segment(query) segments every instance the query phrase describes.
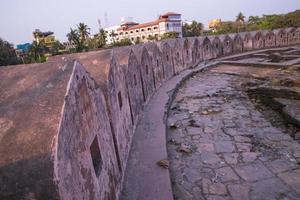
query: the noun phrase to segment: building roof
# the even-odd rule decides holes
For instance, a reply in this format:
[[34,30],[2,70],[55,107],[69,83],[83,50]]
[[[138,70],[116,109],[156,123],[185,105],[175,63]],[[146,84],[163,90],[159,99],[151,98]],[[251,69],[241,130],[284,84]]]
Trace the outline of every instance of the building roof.
[[[168,12],[164,14],[159,17],[159,19],[149,22],[140,24],[133,22],[127,22],[121,25],[121,26],[129,25],[133,25],[125,29],[124,30],[126,30],[126,31],[138,29],[147,27],[152,26],[158,25],[161,21],[162,22],[169,20],[165,17],[172,16],[180,16],[182,15],[174,12]],[[122,31],[124,27],[123,26],[122,28],[117,29]]]
[[181,14],[173,12],[168,12],[161,15],[162,16],[179,16],[180,15],[181,17]]

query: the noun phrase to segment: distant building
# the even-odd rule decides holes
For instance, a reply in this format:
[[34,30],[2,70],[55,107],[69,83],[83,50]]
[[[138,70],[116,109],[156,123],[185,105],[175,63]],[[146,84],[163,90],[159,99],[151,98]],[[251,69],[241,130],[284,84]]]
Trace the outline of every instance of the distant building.
[[69,51],[71,49],[75,49],[76,47],[75,43],[74,42],[66,41],[68,42],[64,42],[63,45],[65,49],[65,50]]
[[208,27],[208,28],[214,32],[217,28],[218,27],[220,26],[222,22],[221,23],[221,19],[215,19],[210,21],[209,20]]
[[22,58],[26,55],[31,45],[30,43],[23,43],[25,44],[20,44],[16,45],[15,51],[17,56],[17,57]]
[[33,33],[34,40],[38,43],[43,42],[46,46],[50,48],[52,45],[56,40],[55,41],[55,36],[53,35],[54,33],[50,31],[46,32],[42,32],[38,29],[36,29]]
[[108,27],[104,29],[106,36],[106,44],[111,44],[115,41],[118,29],[122,26],[111,26],[113,27]]
[[[180,38],[182,35],[182,27],[181,14],[176,13],[172,12],[169,12],[162,15],[160,15],[158,19],[154,21],[140,24],[135,22],[128,22],[128,21],[123,23],[119,26],[110,27],[105,29],[107,36],[107,44],[111,44],[113,41],[119,41],[123,39],[127,38],[134,42],[138,40],[142,42],[147,42],[149,37],[160,39],[160,36],[165,33],[172,32],[177,32]],[[113,32],[114,34],[110,34]]]

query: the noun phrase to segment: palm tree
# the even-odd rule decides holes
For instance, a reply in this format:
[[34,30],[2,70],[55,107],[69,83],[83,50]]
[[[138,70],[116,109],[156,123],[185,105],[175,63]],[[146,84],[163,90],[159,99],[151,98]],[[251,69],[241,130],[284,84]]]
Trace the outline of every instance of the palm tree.
[[70,28],[70,31],[67,35],[68,40],[70,43],[74,42],[72,43],[78,44],[79,42],[79,38],[78,31],[76,30],[72,30],[74,29]]
[[89,30],[91,29],[87,26],[87,25],[83,23],[79,23],[77,26],[78,32],[79,33],[81,42],[84,42],[86,39],[90,34]]
[[115,42],[115,36],[117,36],[117,35],[113,29],[109,36],[112,38],[113,42],[114,44]]
[[240,25],[243,24],[244,24],[245,20],[246,17],[244,16],[242,12],[239,12],[237,16],[236,15],[236,19],[238,30],[237,32],[240,32]]
[[257,24],[261,21],[260,20],[259,16],[249,16],[248,23],[251,24]]
[[245,22],[245,18],[247,18],[243,15],[242,11],[241,13],[240,11],[236,17],[236,22],[240,22],[244,23]]
[[41,58],[46,50],[46,46],[42,43],[40,42],[39,44],[37,41],[33,41],[33,42],[29,49],[29,55],[37,62],[41,62],[43,61],[42,58]]

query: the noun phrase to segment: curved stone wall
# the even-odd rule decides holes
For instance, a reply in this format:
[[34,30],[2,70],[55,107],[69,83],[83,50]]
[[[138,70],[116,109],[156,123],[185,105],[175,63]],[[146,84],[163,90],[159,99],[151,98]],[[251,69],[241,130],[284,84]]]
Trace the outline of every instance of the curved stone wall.
[[[27,95],[32,93],[32,88],[11,94],[0,94],[0,184],[6,186],[0,188],[0,199],[24,199],[28,198],[67,199],[117,199],[121,190],[127,160],[136,125],[143,112],[143,108],[149,99],[162,84],[173,76],[188,68],[194,67],[200,62],[214,59],[220,57],[252,50],[300,44],[300,28],[288,28],[270,31],[259,31],[244,33],[219,35],[206,37],[181,38],[143,44],[100,51],[74,54],[52,57],[47,63],[22,66],[0,67],[0,85],[3,91],[10,87],[18,89],[18,84],[24,84],[15,80],[26,74],[30,78],[31,74],[25,72],[32,69],[40,70],[37,80],[43,80],[39,82],[34,81],[36,87],[34,97],[39,104],[28,108],[30,102]],[[21,131],[27,126],[13,117],[12,112],[22,115],[27,107],[26,113],[32,113],[28,120],[42,124],[35,129],[27,132]],[[48,107],[46,111],[39,108],[46,96],[48,101],[59,99],[61,103],[54,106],[55,116]],[[15,144],[21,149],[26,149],[33,141],[47,145],[47,149],[38,145],[31,147],[30,151],[7,153]],[[25,179],[16,185],[16,177],[22,177],[28,173],[34,173],[32,179],[27,183]],[[15,105],[22,104],[22,108],[8,104],[10,98],[19,96],[23,98],[15,100]],[[17,135],[23,134],[22,138],[9,137],[12,130]],[[26,157],[26,164],[19,166],[15,164],[23,161]],[[12,147],[1,149],[8,141]],[[32,171],[32,166],[27,162],[34,162],[36,171]],[[53,86],[58,87],[59,92],[52,91]],[[46,117],[52,117],[60,120],[52,121]],[[52,188],[50,192],[46,192],[44,187]],[[37,176],[44,171],[44,176]],[[48,80],[49,76],[53,78],[48,81],[43,81]],[[39,114],[44,114],[41,119]],[[48,130],[47,126],[53,127]],[[54,70],[49,72],[49,68]]]

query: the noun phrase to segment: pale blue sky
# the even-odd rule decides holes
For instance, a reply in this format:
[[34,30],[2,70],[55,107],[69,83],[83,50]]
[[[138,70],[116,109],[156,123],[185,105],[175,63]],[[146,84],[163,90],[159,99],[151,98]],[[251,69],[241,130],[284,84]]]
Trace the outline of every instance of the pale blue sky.
[[121,17],[131,17],[138,22],[146,22],[155,19],[158,15],[168,11],[181,12],[183,20],[196,20],[202,22],[207,26],[208,21],[215,18],[222,18],[222,20],[229,20],[234,19],[238,12],[242,11],[246,16],[278,13],[284,13],[300,9],[300,0],[146,0],[74,0],[1,0],[0,7],[0,37],[15,44],[32,41],[32,33],[34,29],[38,28],[44,31],[53,31],[58,39],[62,41],[66,40],[65,36],[69,31],[70,27],[73,27],[80,22],[84,22],[91,28],[91,32],[95,33],[98,29],[97,19],[100,18],[103,26],[105,25],[105,19],[104,14],[106,11],[109,25],[115,25],[120,23]]

